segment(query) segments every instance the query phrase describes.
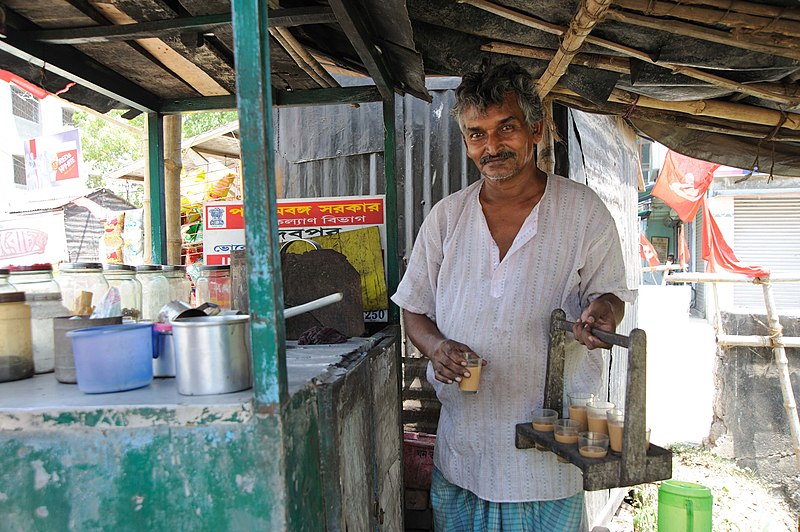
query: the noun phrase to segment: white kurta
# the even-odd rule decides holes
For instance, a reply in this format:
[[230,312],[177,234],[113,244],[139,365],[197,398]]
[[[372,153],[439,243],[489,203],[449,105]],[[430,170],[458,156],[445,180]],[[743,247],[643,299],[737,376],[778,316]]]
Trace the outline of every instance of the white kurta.
[[[575,466],[558,463],[553,453],[515,449],[515,424],[531,420],[531,411],[543,405],[550,312],[561,307],[573,321],[592,299],[609,292],[628,302],[636,295],[626,285],[623,258],[614,220],[597,195],[584,185],[550,174],[544,195],[523,224],[505,258],[499,261],[499,250],[490,233],[478,198],[482,180],[443,199],[432,208],[419,231],[407,269],[392,300],[403,309],[431,317],[445,337],[464,343],[488,361],[482,372],[479,394],[461,395],[456,384],[447,385],[435,380],[430,362],[426,373],[442,404],[433,462],[449,481],[491,502],[515,502],[566,498],[581,490],[581,474]],[[599,389],[604,360],[603,350],[589,351],[572,341],[565,370],[565,391],[594,391]]]

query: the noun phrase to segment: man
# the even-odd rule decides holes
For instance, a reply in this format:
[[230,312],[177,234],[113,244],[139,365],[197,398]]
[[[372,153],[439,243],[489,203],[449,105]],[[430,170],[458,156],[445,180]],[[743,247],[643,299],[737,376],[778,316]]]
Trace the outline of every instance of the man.
[[[413,344],[430,360],[426,374],[442,403],[434,460],[432,495],[436,531],[487,530],[578,530],[584,505],[580,471],[572,465],[559,463],[553,453],[515,449],[515,424],[531,419],[531,411],[543,403],[550,312],[561,307],[575,323],[573,330],[580,353],[569,353],[565,373],[566,391],[596,391],[604,363],[602,351],[586,351],[608,346],[590,333],[592,326],[612,332],[623,318],[624,302],[634,295],[625,286],[623,261],[614,221],[598,197],[583,185],[540,171],[536,165],[536,144],[542,140],[543,114],[532,77],[515,63],[507,63],[466,75],[456,92],[454,114],[460,126],[468,155],[482,173],[482,179],[436,204],[421,227],[406,272],[392,300],[402,308],[406,331]],[[463,356],[473,352],[484,358],[479,394],[461,394],[456,383],[469,376]]]

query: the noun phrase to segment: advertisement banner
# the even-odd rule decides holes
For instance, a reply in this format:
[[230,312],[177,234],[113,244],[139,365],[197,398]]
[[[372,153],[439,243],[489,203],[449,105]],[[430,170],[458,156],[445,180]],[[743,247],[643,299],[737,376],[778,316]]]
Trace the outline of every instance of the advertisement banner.
[[19,265],[30,265],[38,263],[50,263],[55,265],[59,262],[68,260],[67,247],[63,211],[53,213],[44,213],[0,220],[0,266]]
[[60,133],[43,136],[27,140],[24,144],[25,154],[26,181],[28,190],[35,190],[59,185],[79,177],[82,164],[79,129],[71,129]]
[[[283,243],[290,240],[335,237],[343,233],[378,226],[379,242],[375,244],[379,263],[376,274],[384,288],[382,292],[371,299],[383,300],[386,307],[365,312],[365,321],[388,321],[388,301],[385,292],[385,257],[381,257],[381,249],[386,249],[385,222],[385,196],[350,196],[306,199],[277,199],[277,211],[279,240]],[[231,251],[245,248],[243,202],[207,202],[203,204],[203,246],[204,264],[217,265],[229,264]],[[362,241],[349,244],[363,247]],[[360,259],[358,267],[367,268]],[[373,259],[369,268],[375,270]]]

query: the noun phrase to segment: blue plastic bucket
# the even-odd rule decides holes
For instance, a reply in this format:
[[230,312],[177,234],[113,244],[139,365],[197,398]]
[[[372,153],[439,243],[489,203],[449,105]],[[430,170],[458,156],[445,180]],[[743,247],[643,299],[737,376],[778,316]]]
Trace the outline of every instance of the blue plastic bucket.
[[673,480],[668,480],[660,483],[658,495],[658,532],[712,532],[712,515],[713,499],[710,489],[702,485],[689,482]]
[[78,387],[83,392],[89,394],[117,392],[139,388],[149,385],[153,378],[152,358],[157,357],[157,345],[154,341],[152,322],[103,326],[76,330],[65,333],[72,340]]

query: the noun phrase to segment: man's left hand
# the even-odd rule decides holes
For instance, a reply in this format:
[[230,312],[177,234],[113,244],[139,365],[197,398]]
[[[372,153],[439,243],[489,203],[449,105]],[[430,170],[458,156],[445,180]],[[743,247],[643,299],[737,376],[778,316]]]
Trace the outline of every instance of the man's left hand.
[[614,333],[624,313],[624,303],[612,294],[605,294],[592,301],[583,311],[580,317],[573,326],[573,333],[577,341],[591,349],[602,348],[610,349],[611,345],[604,342],[591,333],[592,328]]

